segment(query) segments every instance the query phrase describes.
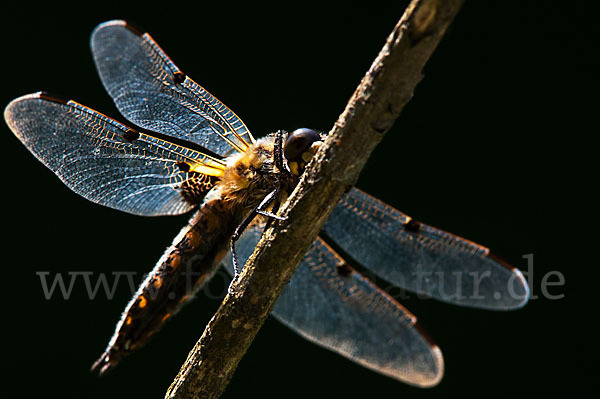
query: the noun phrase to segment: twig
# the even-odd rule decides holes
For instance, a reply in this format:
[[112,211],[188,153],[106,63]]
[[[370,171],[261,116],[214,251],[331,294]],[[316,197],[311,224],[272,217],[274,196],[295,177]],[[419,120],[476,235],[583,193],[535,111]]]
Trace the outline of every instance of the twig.
[[415,87],[422,77],[421,71],[462,4],[463,0],[413,0],[388,38],[383,48],[364,77],[322,146],[304,174],[302,179],[280,212],[289,217],[286,223],[280,222],[266,231],[242,273],[233,295],[228,294],[189,355],[176,378],[167,391],[166,398],[218,398],[224,390],[238,364],[310,245],[337,202],[343,194],[357,179],[369,155],[395,120],[403,107],[411,98]]

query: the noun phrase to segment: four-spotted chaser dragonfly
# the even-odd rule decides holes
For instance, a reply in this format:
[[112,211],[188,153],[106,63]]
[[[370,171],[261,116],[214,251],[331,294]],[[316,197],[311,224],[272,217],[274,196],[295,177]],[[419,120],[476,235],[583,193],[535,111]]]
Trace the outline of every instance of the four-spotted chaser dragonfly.
[[[123,21],[110,21],[97,26],[91,37],[92,52],[101,80],[122,115],[137,127],[129,127],[72,100],[65,100],[40,92],[15,99],[6,107],[4,117],[13,132],[39,160],[54,172],[71,190],[96,203],[136,215],[153,216],[181,214],[196,209],[193,216],[147,277],[125,309],[105,352],[92,367],[102,373],[106,372],[130,352],[142,346],[213,275],[221,263],[233,271],[228,244],[236,241],[239,260],[246,260],[259,239],[264,223],[274,217],[273,209],[292,188],[321,142],[321,135],[309,129],[273,134],[256,141],[242,121],[228,108],[181,71],[150,36]],[[333,242],[346,254],[381,278],[401,288],[458,305],[488,309],[507,310],[522,307],[528,300],[528,287],[521,273],[491,255],[487,248],[419,222],[353,187],[340,201],[275,306],[272,315],[304,337],[366,367],[410,384],[426,387],[437,384],[443,373],[442,351],[421,330],[414,315],[348,263],[329,245]]]

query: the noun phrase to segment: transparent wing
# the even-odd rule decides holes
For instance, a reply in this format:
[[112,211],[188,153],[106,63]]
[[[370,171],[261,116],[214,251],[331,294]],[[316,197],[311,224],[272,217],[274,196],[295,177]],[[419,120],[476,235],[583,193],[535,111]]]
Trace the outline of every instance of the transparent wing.
[[[423,334],[414,316],[366,278],[350,267],[330,248],[319,237],[313,244],[274,307],[272,315],[308,340],[331,350],[365,367],[410,384],[425,387],[436,385],[443,375],[443,359],[440,349]],[[260,239],[262,228],[254,226],[240,239],[237,249],[241,260],[247,259]],[[230,256],[223,261],[227,268],[232,273]]]
[[144,128],[198,144],[211,151],[222,156],[230,155],[235,151],[243,152],[254,140],[244,123],[228,108],[204,89],[180,71],[148,33],[140,32],[124,21],[115,20],[101,24],[94,31],[91,38],[91,47],[98,72],[105,87],[122,115],[135,124]]
[[529,298],[528,286],[521,272],[491,255],[488,248],[427,225],[418,222],[360,190],[353,188],[338,204],[324,226],[324,232],[349,255],[383,279],[412,292],[424,294],[443,301],[465,306],[490,309],[507,310],[523,306]]
[[40,92],[15,99],[5,108],[4,117],[12,131],[38,159],[50,169],[71,189],[82,196],[96,203],[134,214],[151,216],[180,214],[189,210],[195,205],[185,201],[180,189],[182,184],[199,176],[201,171],[208,177],[218,176],[223,170],[222,162],[209,156],[129,128],[116,121],[78,103],[59,99]]

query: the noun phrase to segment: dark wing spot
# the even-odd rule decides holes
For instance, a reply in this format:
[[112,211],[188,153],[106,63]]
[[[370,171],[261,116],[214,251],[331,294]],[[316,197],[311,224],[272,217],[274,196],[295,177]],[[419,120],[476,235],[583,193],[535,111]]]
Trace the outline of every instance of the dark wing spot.
[[175,84],[179,84],[184,82],[186,77],[186,75],[180,71],[178,71],[174,73],[173,79]]
[[132,143],[139,138],[139,132],[136,131],[132,129],[128,129],[123,135],[123,138],[129,142]]
[[403,225],[404,229],[409,232],[414,233],[419,233],[421,229],[421,223],[411,218],[408,222]]
[[492,253],[488,253],[488,255],[487,256],[494,261],[498,263],[502,266],[509,270],[514,271],[515,269],[515,267],[514,267],[507,262],[501,258]]
[[129,22],[125,22],[125,23],[124,27],[129,30],[133,33],[139,36],[143,36],[145,32],[135,26]]
[[190,165],[188,163],[182,161],[180,162],[179,162],[175,165],[181,170],[179,171],[185,172],[189,172],[190,169]]
[[337,266],[337,271],[340,276],[345,277],[349,276],[352,272],[352,269],[345,263],[342,264]]
[[421,335],[425,340],[432,348],[437,347],[437,345],[435,342],[428,333],[424,330],[422,326],[417,322],[413,326]]
[[69,100],[67,100],[51,94],[47,92],[42,92],[39,94],[39,98],[42,99],[49,101],[66,105],[67,104]]

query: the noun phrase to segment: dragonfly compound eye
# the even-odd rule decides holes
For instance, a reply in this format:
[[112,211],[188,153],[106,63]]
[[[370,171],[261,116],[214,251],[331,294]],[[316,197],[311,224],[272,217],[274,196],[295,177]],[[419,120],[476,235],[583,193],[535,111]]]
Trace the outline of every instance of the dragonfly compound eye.
[[309,150],[314,143],[321,140],[320,134],[313,130],[305,128],[294,130],[288,137],[284,146],[284,156],[288,161],[299,162],[303,162],[303,154]]

